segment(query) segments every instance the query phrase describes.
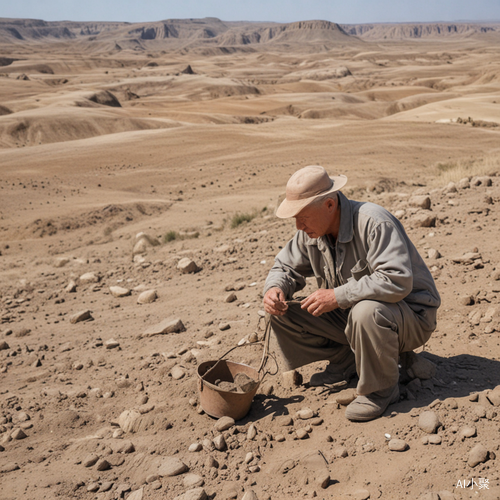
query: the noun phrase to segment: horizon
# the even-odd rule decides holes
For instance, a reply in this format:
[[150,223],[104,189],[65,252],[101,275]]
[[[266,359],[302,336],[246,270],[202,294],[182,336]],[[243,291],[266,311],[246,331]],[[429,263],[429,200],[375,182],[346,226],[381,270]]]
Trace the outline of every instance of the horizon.
[[265,22],[281,24],[309,20],[323,20],[338,24],[468,23],[495,23],[500,21],[500,3],[489,0],[478,0],[472,3],[468,0],[424,0],[416,4],[411,0],[353,0],[349,5],[323,2],[325,0],[310,0],[307,4],[298,0],[256,0],[251,4],[237,0],[229,5],[222,0],[185,0],[182,4],[150,0],[140,5],[131,0],[89,0],[83,4],[74,0],[47,0],[43,3],[36,0],[23,0],[3,6],[2,19],[29,19],[50,22],[119,22],[134,23],[157,22],[164,20],[216,18],[226,22]]
[[491,20],[477,19],[438,20],[432,21],[385,21],[363,22],[340,22],[319,18],[307,18],[284,22],[267,20],[247,20],[239,19],[231,20],[223,19],[213,16],[206,16],[202,17],[173,17],[143,21],[124,21],[110,20],[88,19],[84,20],[66,19],[47,19],[35,17],[0,17],[0,21],[15,20],[22,20],[41,21],[49,23],[55,22],[84,23],[112,23],[135,24],[154,23],[172,21],[201,20],[206,19],[216,19],[224,23],[262,23],[285,24],[292,24],[296,22],[324,21],[340,25],[363,25],[378,24],[382,25],[391,24],[482,24],[496,24],[500,23],[500,18]]

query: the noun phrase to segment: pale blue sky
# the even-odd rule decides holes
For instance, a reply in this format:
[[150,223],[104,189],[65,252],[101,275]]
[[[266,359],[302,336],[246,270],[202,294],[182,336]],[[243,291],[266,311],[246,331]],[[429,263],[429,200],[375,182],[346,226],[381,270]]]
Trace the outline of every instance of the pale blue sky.
[[500,20],[500,0],[292,0],[112,0],[0,0],[0,17],[30,18],[47,20],[100,21],[123,21],[134,22],[155,21],[176,18],[191,18],[214,17],[229,21],[235,20],[289,22],[311,19],[322,19],[340,23],[399,22],[419,22],[473,20],[491,21]]

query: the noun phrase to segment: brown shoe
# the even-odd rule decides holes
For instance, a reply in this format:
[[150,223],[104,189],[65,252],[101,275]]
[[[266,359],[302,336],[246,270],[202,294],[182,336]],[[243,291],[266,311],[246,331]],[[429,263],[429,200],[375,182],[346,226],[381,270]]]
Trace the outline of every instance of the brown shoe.
[[345,417],[352,421],[367,421],[372,420],[381,416],[389,405],[398,401],[399,401],[399,386],[397,383],[396,385],[387,389],[369,394],[365,396],[359,396],[346,407]]

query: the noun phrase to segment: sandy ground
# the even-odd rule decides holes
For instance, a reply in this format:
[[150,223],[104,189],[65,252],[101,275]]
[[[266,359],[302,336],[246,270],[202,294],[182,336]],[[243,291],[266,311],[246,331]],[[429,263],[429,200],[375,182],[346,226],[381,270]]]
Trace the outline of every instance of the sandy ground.
[[[31,38],[19,27],[24,42],[3,34],[0,76],[0,479],[3,499],[157,499],[287,499],[291,498],[386,499],[500,499],[499,451],[500,387],[500,219],[500,63],[496,34],[475,32],[468,27],[454,36],[416,41],[383,39],[380,26],[363,40],[322,24],[273,33],[281,43],[236,43],[251,35],[246,23],[229,30],[210,20],[221,43],[143,41],[134,48],[129,35],[112,34],[113,26],[77,26],[87,37],[66,38],[59,25],[52,40]],[[228,355],[228,359],[258,367],[262,351],[262,286],[276,254],[294,232],[293,221],[276,220],[273,210],[290,174],[307,164],[321,164],[331,173],[348,175],[347,196],[381,204],[397,215],[426,259],[443,298],[438,328],[419,355],[430,363],[424,372],[401,373],[401,401],[372,423],[347,422],[341,401],[352,396],[356,381],[339,394],[330,388],[309,388],[307,381],[323,364],[300,368],[302,382],[294,384],[280,372],[264,377],[247,416],[221,432],[201,408],[197,369],[203,361],[217,359],[241,341],[248,343]],[[166,318],[183,322],[179,332],[143,335]],[[421,429],[421,414],[433,412],[440,425],[430,434]],[[184,273],[177,267],[183,258],[193,260],[197,271]],[[391,451],[390,439],[404,440],[404,451]],[[420,206],[428,195],[431,209]],[[238,214],[249,220],[236,225]]]

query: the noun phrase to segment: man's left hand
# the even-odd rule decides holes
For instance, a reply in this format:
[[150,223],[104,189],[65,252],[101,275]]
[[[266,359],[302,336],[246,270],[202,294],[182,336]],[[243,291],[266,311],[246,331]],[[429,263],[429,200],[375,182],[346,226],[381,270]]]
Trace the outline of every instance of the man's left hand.
[[320,289],[311,294],[305,299],[301,301],[301,308],[306,310],[314,316],[319,316],[324,313],[332,311],[338,308],[339,306],[336,299],[335,294],[333,289]]

